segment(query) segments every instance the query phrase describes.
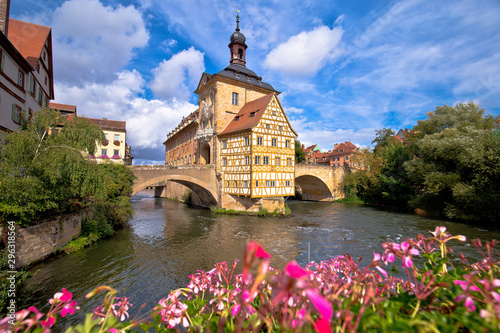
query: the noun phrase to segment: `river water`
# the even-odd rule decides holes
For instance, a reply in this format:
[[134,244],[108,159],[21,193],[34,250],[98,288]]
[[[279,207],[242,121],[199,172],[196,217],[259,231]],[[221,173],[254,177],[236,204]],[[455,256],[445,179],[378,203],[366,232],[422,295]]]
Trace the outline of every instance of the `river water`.
[[48,311],[48,299],[56,292],[64,288],[72,292],[80,307],[79,315],[67,316],[62,324],[66,326],[75,323],[86,312],[92,311],[103,300],[98,297],[86,300],[84,296],[98,285],[108,285],[119,290],[119,296],[128,296],[133,305],[131,314],[135,316],[141,305],[147,304],[141,314],[151,310],[160,298],[166,297],[171,290],[187,286],[188,276],[199,270],[210,270],[216,262],[241,259],[244,245],[249,240],[259,242],[272,256],[271,266],[282,268],[290,259],[304,265],[309,261],[327,260],[346,253],[356,258],[364,256],[363,264],[370,264],[374,252],[382,252],[381,242],[400,241],[407,237],[414,237],[419,233],[427,234],[438,225],[447,226],[449,233],[467,235],[467,243],[450,242],[456,253],[463,252],[468,258],[480,258],[470,243],[470,239],[479,238],[483,240],[500,239],[500,233],[462,224],[426,218],[409,214],[380,210],[372,207],[350,204],[288,201],[293,216],[285,217],[266,217],[217,215],[208,210],[189,208],[182,204],[161,198],[154,198],[151,191],[142,191],[131,199],[136,215],[129,221],[128,226],[109,239],[103,240],[84,250],[68,255],[61,256],[31,268],[39,271],[31,281],[38,284],[34,304],[43,310]]

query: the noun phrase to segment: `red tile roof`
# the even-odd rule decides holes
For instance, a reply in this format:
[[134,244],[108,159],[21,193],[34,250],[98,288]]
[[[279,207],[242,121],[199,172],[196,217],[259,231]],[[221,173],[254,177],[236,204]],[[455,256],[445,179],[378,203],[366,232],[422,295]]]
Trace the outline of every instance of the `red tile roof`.
[[52,109],[61,110],[63,111],[76,113],[76,106],[74,105],[61,104],[59,103],[49,102],[49,108]]
[[34,69],[40,57],[45,43],[51,31],[51,28],[31,23],[21,21],[13,19],[9,19],[8,34],[8,38],[11,42]]
[[304,149],[304,152],[308,153],[309,152],[314,152],[314,149],[318,146],[315,144],[313,145],[312,145]]
[[103,119],[85,118],[87,119],[92,123],[101,127],[102,129],[111,130],[126,131],[126,121],[119,121],[113,120]]
[[223,135],[231,133],[250,129],[254,127],[259,121],[264,112],[274,96],[274,92],[265,96],[250,102],[246,103],[227,125],[224,129],[219,135]]
[[356,146],[350,142],[348,141],[346,141],[345,144],[349,149],[355,150],[356,148]]

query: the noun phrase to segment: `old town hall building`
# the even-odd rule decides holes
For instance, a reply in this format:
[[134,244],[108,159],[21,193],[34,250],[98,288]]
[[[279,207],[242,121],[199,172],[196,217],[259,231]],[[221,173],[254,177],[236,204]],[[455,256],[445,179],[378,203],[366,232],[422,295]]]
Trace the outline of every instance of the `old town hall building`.
[[216,74],[203,73],[195,93],[199,95],[198,109],[188,116],[172,131],[167,135],[167,139],[164,143],[166,150],[165,165],[180,166],[190,164],[214,164],[220,180],[219,186],[226,195],[241,197],[258,198],[290,196],[295,194],[294,173],[295,139],[297,135],[293,129],[278,99],[278,92],[270,84],[263,82],[262,78],[246,67],[246,37],[240,32],[239,23],[238,15],[236,29],[230,37],[230,65]]

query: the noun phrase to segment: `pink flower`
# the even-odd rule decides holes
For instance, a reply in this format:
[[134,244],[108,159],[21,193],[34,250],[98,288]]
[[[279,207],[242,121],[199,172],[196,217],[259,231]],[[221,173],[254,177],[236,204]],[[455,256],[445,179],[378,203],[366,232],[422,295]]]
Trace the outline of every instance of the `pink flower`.
[[294,320],[293,319],[291,324],[292,328],[294,328],[301,322],[305,319],[306,315],[306,310],[305,308],[301,308],[297,313]]
[[72,298],[72,293],[68,292],[64,287],[62,290],[62,292],[58,292],[55,294],[54,294],[53,298],[49,300],[49,303],[52,304],[56,304],[60,302],[67,302],[71,300]]
[[446,233],[447,228],[443,226],[440,227],[438,226],[437,225],[434,232],[429,231],[434,237],[438,239],[442,239],[445,237],[449,237],[450,235]]
[[469,312],[474,312],[476,309],[476,307],[472,298],[473,297],[462,295],[458,295],[455,299],[456,302],[460,302],[464,300],[465,299],[464,305]]
[[80,308],[77,306],[77,302],[75,301],[71,301],[67,303],[66,303],[63,308],[61,312],[61,316],[64,317],[69,313],[72,314],[74,314],[75,310],[77,310]]
[[[381,255],[379,253],[375,253],[374,251],[374,258],[372,262],[372,265],[374,265],[376,269],[380,272],[387,278],[388,276],[387,272],[383,269],[380,266]],[[386,262],[385,264],[387,264]]]
[[328,321],[332,318],[333,310],[331,304],[316,291],[312,289],[308,289],[307,291],[306,289],[306,294],[312,302],[318,311],[322,318],[324,318],[328,320]]
[[402,266],[404,268],[409,268],[413,265],[412,260],[412,255],[419,255],[419,251],[417,249],[413,248],[412,248],[410,244],[406,242],[402,242],[404,243],[401,243],[401,250],[403,251]]
[[55,318],[51,316],[49,316],[45,321],[44,319],[41,323],[41,326],[45,328],[50,328],[54,325],[55,321]]
[[125,319],[129,317],[128,310],[132,305],[128,300],[130,298],[126,297],[116,297],[114,301],[118,301],[111,305],[111,308],[114,316],[120,319],[120,321],[124,321]]
[[468,311],[470,312],[474,312],[476,309],[476,307],[471,297],[467,297],[464,304]]
[[180,290],[176,290],[171,293],[166,299],[161,299],[159,302],[160,310],[160,314],[164,322],[168,324],[168,328],[172,328],[181,323],[185,327],[189,327],[189,322],[186,317],[187,311],[188,306],[180,301],[178,297],[182,294]]
[[35,316],[37,322],[41,317],[43,317],[44,314],[38,310],[35,306],[31,306],[27,309],[30,311],[34,313],[35,313]]
[[269,266],[269,262],[271,257],[267,252],[263,250],[262,246],[256,242],[250,242],[245,246],[243,260],[243,270],[242,275],[244,283],[249,283],[251,276],[249,272],[251,266],[255,263],[259,263],[259,275],[262,275],[266,273]]
[[291,277],[293,278],[300,279],[307,277],[310,273],[304,269],[294,261],[288,263],[285,269],[286,273]]
[[239,312],[241,308],[241,305],[239,304],[234,305],[231,309],[231,313],[234,318]]
[[331,329],[329,321],[323,318],[318,318],[313,324],[315,331],[319,333],[331,333],[332,330]]
[[434,232],[430,232],[434,237],[437,241],[445,243],[449,241],[449,240],[456,239],[460,241],[466,241],[466,237],[462,235],[452,236],[448,233],[446,233],[447,228],[443,226],[439,227],[437,226]]

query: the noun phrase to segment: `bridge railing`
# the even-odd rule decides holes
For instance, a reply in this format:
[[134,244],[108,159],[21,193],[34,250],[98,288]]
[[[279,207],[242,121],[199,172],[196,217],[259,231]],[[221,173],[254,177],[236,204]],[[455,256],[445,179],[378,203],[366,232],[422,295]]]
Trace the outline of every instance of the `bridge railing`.
[[202,168],[211,169],[215,168],[215,165],[211,164],[203,165],[192,164],[188,164],[188,165],[175,166],[167,165],[137,165],[131,166],[129,167],[133,170],[175,170],[194,169],[198,169]]

